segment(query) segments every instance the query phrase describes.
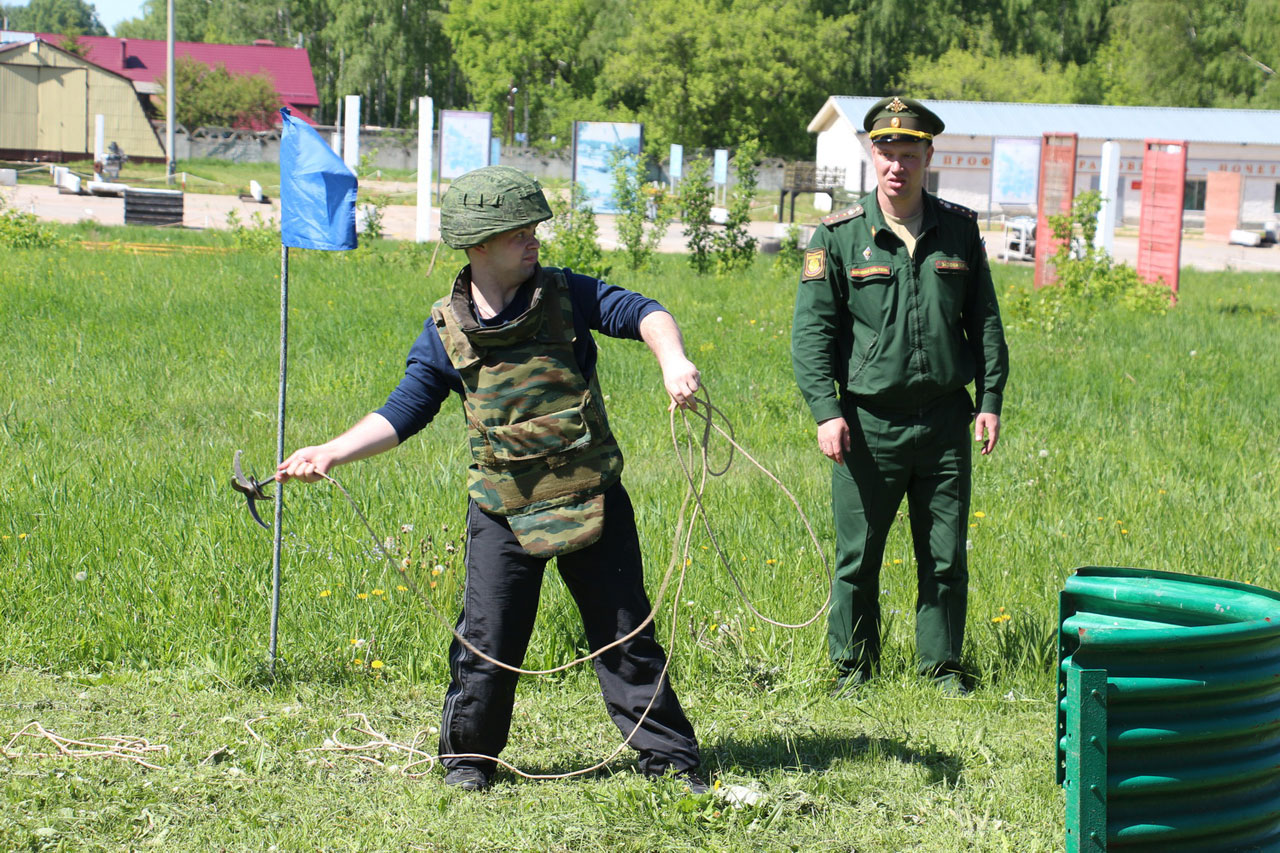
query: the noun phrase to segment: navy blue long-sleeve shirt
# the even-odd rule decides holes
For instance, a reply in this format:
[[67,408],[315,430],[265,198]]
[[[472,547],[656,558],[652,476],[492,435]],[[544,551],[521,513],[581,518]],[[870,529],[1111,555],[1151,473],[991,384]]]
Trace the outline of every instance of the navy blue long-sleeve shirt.
[[[385,404],[377,410],[393,427],[401,443],[425,427],[434,419],[450,392],[464,395],[461,377],[450,361],[435,325],[428,316],[423,330],[410,349],[404,376]],[[591,330],[613,337],[640,340],[639,323],[650,313],[665,310],[658,302],[642,295],[566,269],[565,274],[572,306],[575,337],[573,345],[576,359],[585,379],[590,381],[595,372],[598,351]],[[479,321],[484,325],[495,326],[512,321],[529,308],[536,273],[496,317]]]

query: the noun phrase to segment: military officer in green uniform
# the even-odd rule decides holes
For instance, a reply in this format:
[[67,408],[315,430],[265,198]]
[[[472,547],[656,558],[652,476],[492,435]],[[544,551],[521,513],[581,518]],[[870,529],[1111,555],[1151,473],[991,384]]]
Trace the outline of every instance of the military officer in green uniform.
[[[671,407],[690,405],[700,380],[674,320],[656,301],[591,277],[540,266],[536,225],[552,216],[538,181],[517,169],[493,165],[456,178],[441,203],[442,239],[469,257],[448,294],[436,302],[407,359],[405,374],[385,405],[327,443],[298,450],[281,464],[276,478],[315,481],[330,468],[394,448],[432,421],[451,392],[461,396],[472,459],[468,473],[466,584],[456,631],[483,654],[516,668],[521,664],[533,629],[544,570],[552,557],[580,612],[588,645],[594,650],[633,635],[593,660],[608,713],[639,755],[639,770],[648,775],[677,774],[696,794],[709,790],[699,775],[698,742],[664,671],[665,655],[650,624],[641,628],[651,608],[643,587],[643,566],[632,504],[621,482],[623,456],[610,428],[596,371],[598,351],[591,332],[646,341],[658,361]],[[439,748],[448,785],[472,791],[489,787],[510,727],[518,675],[479,656],[455,639],[449,652],[450,684],[445,698]]]
[[905,495],[917,567],[916,638],[920,672],[954,695],[968,691],[961,665],[968,581],[966,536],[971,492],[970,426],[984,456],[996,448],[1009,362],[997,302],[974,212],[924,192],[924,181],[933,153],[932,138],[944,130],[944,122],[924,105],[910,98],[889,97],[876,102],[864,117],[878,186],[852,206],[822,219],[805,253],[794,313],[792,355],[795,378],[817,424],[818,449],[833,462],[832,487],[837,552],[828,633],[829,654],[843,690],[873,676],[880,656],[880,575],[888,532]]

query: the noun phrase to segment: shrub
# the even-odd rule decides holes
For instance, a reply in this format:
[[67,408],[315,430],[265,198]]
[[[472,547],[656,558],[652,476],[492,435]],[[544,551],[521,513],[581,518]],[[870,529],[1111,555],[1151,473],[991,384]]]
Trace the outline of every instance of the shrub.
[[1046,333],[1070,332],[1080,334],[1091,328],[1099,310],[1110,307],[1147,313],[1165,313],[1171,304],[1168,287],[1150,284],[1140,279],[1132,266],[1115,262],[1107,252],[1093,245],[1101,199],[1099,192],[1091,190],[1080,195],[1075,200],[1070,213],[1048,216],[1054,238],[1061,243],[1053,258],[1057,279],[1056,285],[1015,295],[1006,309],[1014,321],[1026,323]]
[[710,272],[715,263],[713,255],[715,240],[711,219],[712,189],[708,180],[710,169],[706,159],[692,158],[686,163],[684,176],[679,185],[679,207],[687,244],[689,263],[698,274]]
[[547,227],[549,233],[542,246],[541,254],[548,265],[569,268],[577,272],[597,278],[606,279],[613,268],[604,262],[604,254],[597,242],[597,227],[595,217],[586,198],[585,188],[578,186],[570,200],[566,201],[555,193],[548,194],[548,200],[554,215]]
[[43,223],[34,214],[23,212],[6,206],[0,198],[0,244],[8,248],[24,249],[31,248],[50,248],[58,245],[62,242],[56,235],[53,230]]
[[716,261],[716,271],[720,276],[751,265],[756,252],[757,242],[747,231],[751,206],[758,180],[759,145],[754,139],[740,144],[735,156],[736,184],[729,206],[729,213],[724,230],[715,235]]
[[675,215],[675,207],[660,186],[647,187],[644,180],[647,172],[644,157],[633,157],[618,149],[612,157],[612,169],[614,180],[613,199],[619,210],[616,224],[620,245],[631,269],[638,270],[646,266]]
[[282,242],[281,233],[275,222],[258,211],[252,213],[248,224],[244,223],[236,210],[232,208],[226,216],[226,222],[231,234],[234,245],[240,249],[263,252],[279,248]]

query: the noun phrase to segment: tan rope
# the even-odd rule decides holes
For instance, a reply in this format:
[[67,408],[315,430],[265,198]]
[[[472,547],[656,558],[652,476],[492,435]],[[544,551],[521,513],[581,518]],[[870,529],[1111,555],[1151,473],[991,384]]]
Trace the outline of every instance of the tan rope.
[[[681,408],[690,458],[695,446],[699,449],[701,478],[695,482],[691,462],[686,462],[675,429],[675,408],[669,416],[674,451],[686,476],[687,487],[678,513],[671,557],[650,612],[634,630],[612,642],[560,666],[541,670],[530,670],[508,664],[483,652],[462,636],[413,579],[406,565],[394,560],[349,492],[334,478],[326,474],[319,475],[342,491],[369,533],[377,549],[436,618],[465,649],[491,664],[519,675],[550,675],[593,659],[637,636],[652,622],[663,603],[674,573],[679,569],[671,615],[671,626],[666,649],[674,648],[682,592],[690,560],[689,556],[695,519],[700,515],[717,553],[748,609],[763,621],[782,628],[801,628],[813,623],[824,612],[830,601],[831,568],[817,538],[799,503],[781,481],[737,443],[732,434],[732,426],[722,411],[712,405],[704,385],[692,408]],[[709,478],[728,472],[734,451],[741,453],[783,490],[797,510],[826,569],[828,594],[820,608],[805,622],[790,624],[767,618],[754,606],[716,539],[702,497]],[[609,755],[589,767],[558,774],[531,774],[496,756],[474,753],[449,753],[432,756],[417,749],[418,735],[409,747],[394,743],[373,728],[362,714],[366,727],[354,729],[374,739],[361,746],[343,745],[336,734],[319,751],[338,751],[354,759],[383,766],[383,762],[362,753],[384,747],[420,757],[399,769],[403,774],[415,777],[429,771],[438,760],[467,758],[493,762],[524,778],[542,780],[571,778],[601,770],[626,749],[650,713],[669,671],[671,655],[668,651],[653,695],[627,736]],[[713,428],[731,444],[730,455],[723,468],[714,470],[707,455]],[[702,440],[692,441],[689,412],[703,419]],[[716,415],[731,425],[728,433],[715,422]],[[696,506],[686,528],[685,517],[691,502]],[[410,769],[426,763],[428,767],[420,773],[409,773]]]

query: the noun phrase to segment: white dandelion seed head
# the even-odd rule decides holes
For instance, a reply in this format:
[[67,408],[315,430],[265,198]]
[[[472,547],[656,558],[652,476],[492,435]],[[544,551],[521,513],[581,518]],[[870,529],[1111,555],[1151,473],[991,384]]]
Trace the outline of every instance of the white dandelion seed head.
[[74,580],[78,582],[84,582],[87,578],[87,572],[82,570],[74,574]]
[[966,550],[972,550],[973,546],[973,542],[971,539],[967,539],[966,542]]
[[1041,449],[1039,452],[1039,458],[1046,458],[1050,455],[1048,449]]

